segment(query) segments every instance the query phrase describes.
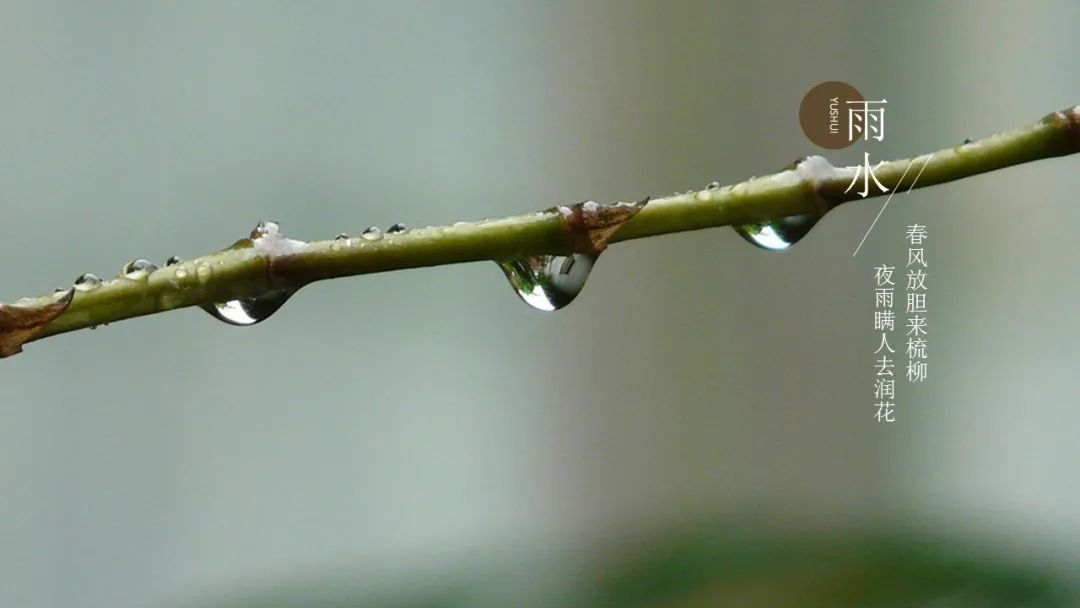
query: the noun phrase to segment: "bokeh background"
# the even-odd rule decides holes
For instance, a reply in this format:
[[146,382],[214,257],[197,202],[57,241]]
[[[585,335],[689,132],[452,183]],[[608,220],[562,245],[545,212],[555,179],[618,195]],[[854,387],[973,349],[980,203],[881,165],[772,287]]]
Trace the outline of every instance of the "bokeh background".
[[[311,606],[336,587],[359,606],[365,589],[428,587],[445,578],[489,585],[481,572],[535,555],[582,556],[581,547],[630,547],[704,521],[751,533],[950,538],[1037,575],[1075,581],[1080,533],[1077,285],[1080,160],[1066,157],[896,197],[856,259],[851,255],[882,201],[843,205],[786,254],[757,251],[726,228],[621,243],[604,254],[582,295],[565,311],[541,315],[518,301],[493,263],[434,268],[332,281],[306,288],[270,320],[249,329],[224,326],[197,309],[144,318],[35,343],[0,365],[0,606],[220,606],[253,595],[295,594]],[[797,108],[806,90],[825,79],[850,81],[870,99],[888,98],[886,140],[826,155],[836,164],[913,155],[1023,124],[1080,101],[1076,2],[425,2],[3,2],[0,12],[0,300],[43,293],[87,271],[110,276],[129,258],[196,257],[240,238],[260,219],[278,219],[293,238],[320,239],[399,221],[416,226],[514,214],[585,199],[626,200],[769,173],[815,149],[798,129]],[[930,380],[921,386],[899,385],[898,423],[873,423],[872,267],[905,261],[904,226],[915,221],[929,227]],[[511,606],[566,582],[498,576]],[[603,576],[605,561],[551,558],[574,578]]]

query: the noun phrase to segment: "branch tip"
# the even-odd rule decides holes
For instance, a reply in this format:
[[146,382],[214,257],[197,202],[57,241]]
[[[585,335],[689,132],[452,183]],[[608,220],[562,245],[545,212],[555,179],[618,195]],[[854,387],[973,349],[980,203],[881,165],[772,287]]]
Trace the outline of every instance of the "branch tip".
[[1061,132],[1064,144],[1058,155],[1069,155],[1080,151],[1080,105],[1078,105],[1049,114],[1044,118],[1044,122],[1053,126]]

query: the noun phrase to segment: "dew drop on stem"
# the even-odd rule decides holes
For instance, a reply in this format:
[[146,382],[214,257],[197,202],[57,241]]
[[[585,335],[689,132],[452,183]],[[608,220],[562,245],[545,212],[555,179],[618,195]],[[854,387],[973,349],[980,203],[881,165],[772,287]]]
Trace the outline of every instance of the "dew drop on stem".
[[91,273],[84,273],[75,279],[74,286],[81,291],[86,291],[95,289],[102,284],[102,280],[97,276]]
[[217,319],[229,324],[239,326],[251,326],[268,318],[284,305],[296,290],[276,290],[262,295],[250,298],[232,300],[213,304],[202,305],[201,308]]
[[816,224],[820,218],[814,214],[799,214],[764,222],[746,224],[732,227],[738,234],[749,242],[763,249],[774,251],[783,251],[789,248],[804,237]]
[[548,255],[536,256],[498,263],[515,291],[524,302],[535,309],[543,311],[552,311],[560,309],[570,304],[581,291],[598,257],[597,254],[576,253],[568,256]]
[[279,222],[270,220],[263,220],[258,222],[250,234],[250,239],[254,240],[268,236],[280,235],[280,226]]
[[157,270],[157,266],[150,262],[144,259],[136,259],[125,264],[121,270],[120,275],[130,277],[139,273],[149,274]]

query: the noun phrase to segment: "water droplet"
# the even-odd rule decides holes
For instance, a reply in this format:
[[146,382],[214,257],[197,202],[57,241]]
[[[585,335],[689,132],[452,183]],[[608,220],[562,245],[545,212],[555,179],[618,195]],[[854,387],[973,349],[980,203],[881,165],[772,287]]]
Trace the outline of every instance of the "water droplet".
[[166,260],[165,265],[166,267],[181,263],[182,259],[177,256],[171,256]]
[[717,190],[721,188],[721,183],[718,181],[712,181],[707,185],[706,189],[709,190]]
[[373,241],[377,241],[381,239],[383,235],[381,230],[376,226],[371,226],[362,232],[361,237],[366,240]]
[[256,239],[268,236],[276,235],[280,233],[280,224],[275,221],[264,220],[257,223],[255,227],[250,234],[250,239]]
[[84,273],[75,279],[74,286],[81,291],[87,291],[98,288],[102,283],[102,279],[91,273]]
[[519,296],[524,302],[536,309],[543,311],[552,311],[560,309],[570,304],[581,291],[598,256],[587,254],[573,254],[568,256],[544,255],[498,263]]
[[387,234],[395,234],[404,232],[407,230],[407,226],[404,224],[399,222],[394,224],[387,230]]
[[329,247],[331,251],[341,251],[343,248],[352,247],[352,243],[349,236],[344,233],[336,235]]
[[766,250],[784,251],[804,237],[817,222],[819,217],[813,214],[798,214],[767,222],[749,224],[733,227],[737,233],[751,243]]
[[184,279],[189,276],[189,272],[185,268],[181,267],[176,269],[174,275],[176,279]]
[[792,170],[796,170],[799,166],[801,164],[812,159],[812,156],[808,155],[804,155],[796,159],[792,162],[785,166],[781,168],[781,171]]
[[213,269],[209,264],[205,263],[199,263],[196,267],[195,271],[197,276],[199,280],[205,281],[209,279],[213,274]]
[[[136,278],[143,277],[157,270],[157,266],[144,259],[136,259],[125,264],[121,270],[121,275],[130,278]],[[134,277],[131,275],[139,275]]]
[[242,299],[200,306],[207,312],[216,318],[226,323],[239,326],[251,326],[268,318],[280,308],[296,290],[278,290],[252,298]]
[[963,142],[964,145],[970,144],[972,143],[972,139],[970,138],[965,138]]

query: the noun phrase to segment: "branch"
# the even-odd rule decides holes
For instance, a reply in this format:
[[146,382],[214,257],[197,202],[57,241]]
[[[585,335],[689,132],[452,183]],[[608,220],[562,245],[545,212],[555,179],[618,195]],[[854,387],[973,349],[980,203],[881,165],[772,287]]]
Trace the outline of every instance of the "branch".
[[[0,304],[0,357],[20,352],[22,343],[70,331],[191,306],[201,306],[224,321],[248,325],[268,316],[300,287],[319,280],[410,268],[486,260],[499,261],[521,293],[523,286],[515,281],[514,270],[537,270],[536,265],[511,266],[511,261],[532,260],[547,262],[560,256],[596,257],[609,243],[670,233],[722,226],[770,225],[776,227],[796,216],[815,220],[842,203],[863,198],[851,184],[856,175],[856,167],[836,168],[820,156],[809,156],[781,172],[735,184],[616,205],[581,204],[507,218],[407,230],[403,229],[308,243],[285,238],[273,223],[261,223],[251,235],[225,250],[188,261],[173,261],[160,269],[142,260],[129,263],[117,278],[102,283],[85,274],[72,289],[37,298],[25,298],[11,305]],[[934,185],[1040,159],[1080,152],[1080,105],[1050,115],[1028,126],[922,156],[881,163],[873,173],[889,191]],[[882,194],[873,187],[868,198]],[[543,276],[525,276],[541,282]]]

